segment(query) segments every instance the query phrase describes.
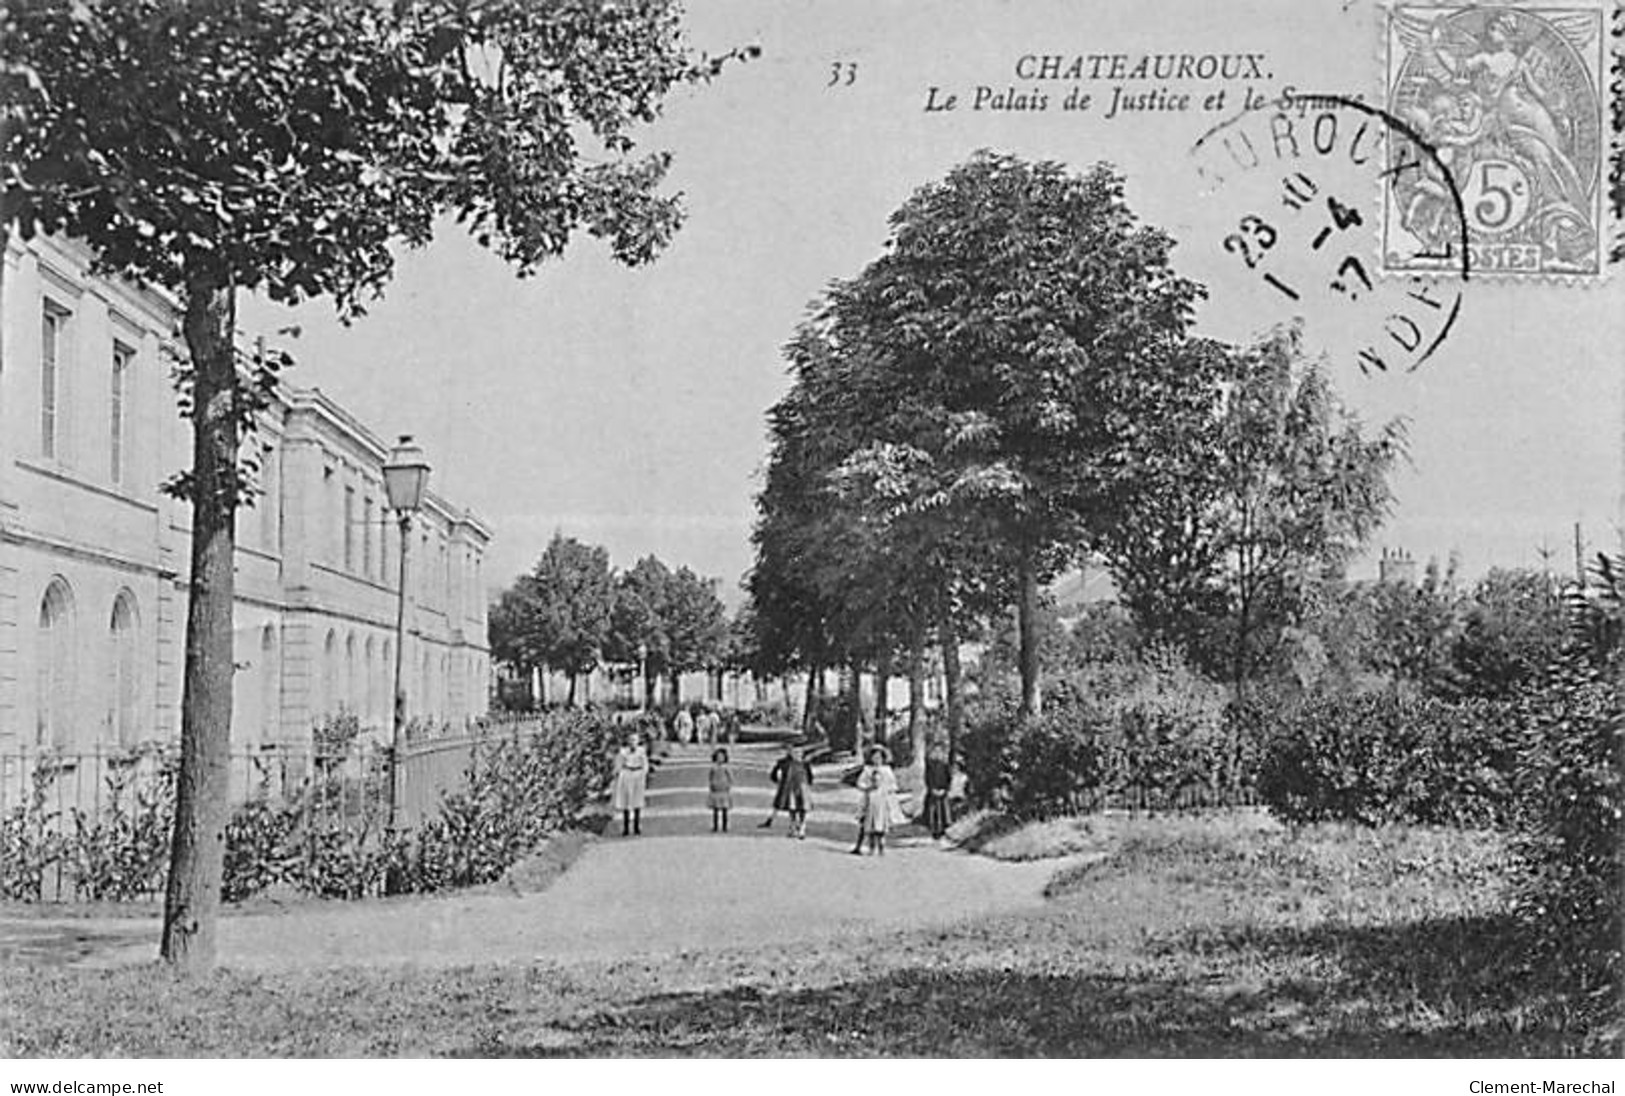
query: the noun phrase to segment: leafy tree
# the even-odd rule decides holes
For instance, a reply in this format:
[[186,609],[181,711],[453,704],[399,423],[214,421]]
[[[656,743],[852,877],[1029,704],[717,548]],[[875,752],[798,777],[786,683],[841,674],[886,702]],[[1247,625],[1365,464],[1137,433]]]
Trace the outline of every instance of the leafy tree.
[[982,152],[939,183],[922,188],[894,217],[888,250],[853,280],[832,285],[787,348],[793,389],[769,414],[773,449],[758,505],[757,562],[750,579],[764,655],[786,664],[798,659],[818,678],[823,665],[871,660],[882,678],[900,654],[918,683],[926,636],[936,632],[948,681],[950,741],[962,724],[958,651],[961,636],[986,614],[1016,600],[1024,707],[1030,714],[1039,703],[1038,588],[1082,548],[1085,536],[1108,519],[1127,479],[1123,458],[1138,412],[1161,387],[1182,384],[1177,351],[1199,288],[1171,273],[1166,236],[1136,224],[1122,199],[1122,180],[1104,165],[1080,177],[1059,167]]
[[1200,286],[1178,276],[1168,263],[1172,242],[1163,232],[1138,223],[1125,201],[1123,178],[1105,164],[1078,175],[1053,162],[1028,163],[1012,156],[982,151],[940,181],[920,189],[893,216],[889,247],[858,278],[832,290],[827,325],[857,383],[851,398],[869,441],[859,457],[872,481],[892,484],[916,512],[938,511],[947,519],[932,530],[968,547],[985,589],[1012,591],[1018,610],[1022,712],[1035,714],[1039,706],[1039,590],[1112,522],[1132,476],[1126,458],[1141,412],[1167,386],[1184,384],[1179,353]]
[[488,633],[492,657],[510,668],[528,682],[535,672],[545,667],[546,661],[533,644],[534,634],[530,624],[535,614],[535,597],[529,575],[521,575],[510,588],[504,589],[488,612]]
[[1236,349],[1206,345],[1196,357],[1206,394],[1165,402],[1139,439],[1134,496],[1098,542],[1125,602],[1148,637],[1178,643],[1205,669],[1231,681],[1244,694],[1251,679],[1278,661],[1287,630],[1302,623],[1316,588],[1337,575],[1385,517],[1391,499],[1387,476],[1405,446],[1403,422],[1392,420],[1367,437],[1360,420],[1341,406],[1321,365],[1302,358],[1300,330],[1279,329],[1254,346]]
[[571,677],[567,704],[575,704],[577,677],[596,668],[609,632],[614,596],[614,585],[607,550],[600,546],[590,546],[556,533],[530,574],[520,579],[524,609],[524,644],[538,664],[565,672]]
[[1366,588],[1366,601],[1371,622],[1370,643],[1366,661],[1370,668],[1387,677],[1397,690],[1403,682],[1428,692],[1443,691],[1448,673],[1451,647],[1457,632],[1460,598],[1455,582],[1456,563],[1453,559],[1445,570],[1431,559],[1418,583],[1381,581]]
[[[1004,689],[1019,664],[1019,623],[1016,612],[1007,610],[994,618],[989,638],[981,657],[979,676],[984,693]],[[1037,610],[1040,641],[1039,662],[1046,676],[1066,667],[1070,637],[1059,620],[1053,600],[1046,594],[1041,594]]]
[[1526,740],[1518,775],[1527,822],[1517,848],[1517,905],[1541,941],[1543,956],[1568,982],[1583,1013],[1601,1013],[1594,1030],[1611,1033],[1616,1045],[1625,1017],[1625,851],[1625,623],[1625,556],[1599,556],[1586,582],[1565,591],[1566,628],[1560,654],[1519,701],[1520,723]]
[[390,279],[394,243],[424,244],[442,213],[452,215],[524,274],[561,252],[578,228],[605,239],[625,263],[647,261],[670,238],[681,217],[676,200],[658,194],[669,158],[635,153],[634,128],[655,118],[669,89],[712,77],[722,63],[689,54],[673,4],[434,0],[304,2],[300,0],[45,0],[0,8],[5,104],[0,142],[0,220],[25,235],[60,231],[86,239],[108,271],[164,287],[180,301],[187,352],[184,407],[195,427],[191,469],[173,485],[192,505],[191,575],[182,706],[182,763],[161,953],[170,961],[198,968],[212,964],[223,851],[232,679],[233,525],[242,490],[238,444],[266,399],[272,376],[241,373],[233,351],[237,292],[257,290],[282,303],[328,296],[347,317]]
[[640,664],[640,671],[644,676],[644,707],[653,708],[655,683],[668,666],[671,646],[663,615],[667,589],[671,581],[671,571],[656,556],[648,555],[637,561],[633,568],[617,577],[606,650],[607,656],[613,660]]
[[1564,605],[1557,583],[1548,575],[1529,570],[1494,568],[1473,589],[1450,652],[1451,690],[1457,694],[1490,698],[1514,696],[1539,679],[1561,652],[1565,633]]
[[720,664],[727,632],[726,611],[717,593],[717,579],[699,577],[685,565],[672,572],[666,586],[660,612],[663,629],[668,641],[666,669],[671,681],[673,702],[680,702],[680,676],[686,672],[716,669]]
[[662,675],[668,677],[673,702],[680,702],[680,677],[685,673],[701,669],[715,671],[723,667],[729,631],[725,609],[717,593],[718,580],[700,577],[684,565],[674,571],[653,555],[642,558],[616,584],[607,649],[615,659],[635,662],[642,651],[646,706],[653,705],[654,682]]

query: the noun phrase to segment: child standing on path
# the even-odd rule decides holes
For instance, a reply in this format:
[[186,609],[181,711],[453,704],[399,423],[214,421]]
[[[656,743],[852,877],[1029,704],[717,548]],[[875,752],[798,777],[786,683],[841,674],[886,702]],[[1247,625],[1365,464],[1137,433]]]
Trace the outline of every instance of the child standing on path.
[[711,755],[712,764],[708,776],[708,802],[712,815],[712,832],[728,832],[728,815],[731,808],[731,791],[734,781],[727,750],[718,748]]
[[640,736],[635,732],[627,736],[617,755],[615,763],[615,775],[612,792],[612,809],[621,812],[623,824],[622,837],[641,833],[641,812],[645,804],[648,758]]
[[764,828],[769,827],[777,813],[782,810],[790,815],[790,837],[805,839],[806,817],[810,808],[810,788],[813,778],[811,766],[805,761],[800,746],[787,743],[785,753],[771,769],[770,778],[777,786],[772,812],[766,822],[760,824]]
[[858,817],[858,841],[850,853],[861,856],[866,835],[871,853],[884,856],[885,836],[890,824],[900,812],[897,796],[898,788],[896,777],[890,765],[890,752],[885,746],[877,745],[871,748],[866,756],[866,763],[857,780],[857,788],[864,794]]

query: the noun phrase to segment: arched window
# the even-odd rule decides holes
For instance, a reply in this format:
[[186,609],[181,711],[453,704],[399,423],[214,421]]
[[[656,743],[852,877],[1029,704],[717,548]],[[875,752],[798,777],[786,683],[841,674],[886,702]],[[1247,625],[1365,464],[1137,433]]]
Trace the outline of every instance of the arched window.
[[42,599],[39,615],[39,642],[37,646],[36,705],[36,744],[41,745],[67,746],[74,744],[73,711],[75,667],[74,607],[71,589],[59,576],[49,584]]
[[380,693],[382,704],[382,716],[386,727],[393,727],[394,681],[394,651],[393,642],[389,639],[385,639],[382,646]]
[[110,631],[112,662],[112,685],[107,722],[110,742],[128,747],[138,741],[141,734],[138,718],[139,673],[137,628],[138,622],[135,597],[129,590],[120,590],[114,601],[110,621]]
[[337,681],[339,659],[336,632],[330,628],[326,636],[323,652],[320,678],[322,682],[322,686],[316,707],[315,715],[319,719],[331,714],[336,708],[339,695]]
[[346,711],[353,712],[359,711],[358,695],[361,691],[358,665],[359,659],[357,639],[353,632],[347,635],[345,651],[345,678],[342,706]]
[[434,709],[430,699],[433,695],[432,674],[432,654],[426,649],[422,656],[419,690],[413,707],[416,714],[426,719],[432,717]]
[[260,710],[261,742],[275,742],[280,736],[281,691],[280,684],[280,668],[277,652],[277,633],[275,624],[266,624],[262,630],[260,640]]
[[362,699],[362,720],[367,723],[377,723],[381,717],[379,685],[380,677],[376,639],[370,636],[365,640],[364,657],[364,695]]

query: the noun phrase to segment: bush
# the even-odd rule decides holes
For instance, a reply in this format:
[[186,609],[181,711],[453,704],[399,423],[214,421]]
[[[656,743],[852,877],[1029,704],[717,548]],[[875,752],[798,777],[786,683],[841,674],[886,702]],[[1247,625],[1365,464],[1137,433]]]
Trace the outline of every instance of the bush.
[[312,729],[312,741],[315,754],[320,758],[338,759],[348,755],[359,737],[362,729],[358,716],[353,713],[340,711],[319,721]]
[[57,812],[47,810],[48,791],[57,774],[56,767],[43,759],[31,772],[28,798],[0,819],[0,899],[26,901],[42,901],[46,873],[63,857],[66,840],[55,828]]
[[1080,668],[1056,682],[1043,717],[1022,725],[1010,707],[983,705],[972,721],[962,749],[967,778],[967,794],[973,803],[1010,812],[1021,818],[1042,818],[1112,802],[1161,808],[1192,802],[1207,806],[1233,796],[1237,781],[1230,771],[1224,689],[1192,672],[1172,653],[1153,650],[1134,662],[1107,662]]
[[293,837],[301,815],[298,805],[273,803],[261,796],[239,805],[228,820],[222,889],[223,901],[242,902],[273,885],[293,879],[297,856]]
[[1548,955],[1581,992],[1600,995],[1619,1021],[1625,927],[1621,909],[1625,884],[1625,703],[1620,692],[1625,672],[1625,562],[1601,558],[1589,590],[1572,592],[1568,604],[1569,628],[1564,653],[1539,688],[1525,695],[1519,709],[1524,733],[1520,789],[1526,829],[1518,845],[1517,907]]
[[129,901],[157,890],[167,869],[173,827],[176,791],[176,759],[155,746],[138,747],[123,755],[107,758],[106,799],[97,813],[72,808],[73,833],[66,838],[65,854],[77,897],[88,900]]
[[[525,724],[495,728],[476,748],[462,787],[445,797],[437,814],[414,832],[389,833],[383,826],[389,772],[382,752],[345,762],[355,743],[344,716],[325,722],[319,753],[313,774],[298,793],[283,801],[260,795],[237,807],[228,819],[222,897],[236,903],[281,883],[318,897],[357,898],[382,892],[387,878],[396,892],[428,891],[493,881],[555,831],[567,828],[610,779],[614,743],[620,731],[609,714],[560,711]],[[110,762],[106,803],[95,813],[74,808],[64,820],[48,807],[50,790],[62,770],[47,757],[34,766],[31,795],[0,819],[0,899],[42,901],[48,872],[64,867],[80,899],[125,900],[159,890],[167,863],[173,820],[174,754],[152,746]]]
[[1508,707],[1488,701],[1451,702],[1386,691],[1312,696],[1279,711],[1265,731],[1267,738],[1259,779],[1260,797],[1276,816],[1287,822],[1347,821],[1370,825],[1404,822],[1480,826],[1508,823],[1513,809],[1511,779],[1515,755],[1515,724]]
[[607,715],[562,710],[548,714],[527,736],[493,740],[476,748],[462,789],[444,797],[438,815],[411,834],[405,834],[389,854],[398,891],[428,891],[493,882],[551,834],[567,827],[611,779],[613,746],[621,731]]
[[1013,708],[1004,708],[986,713],[968,728],[962,748],[967,779],[966,795],[975,806],[998,810],[1020,820],[1043,819],[1080,811],[1097,799],[1102,772],[1101,726],[1088,710],[1078,705],[1049,711],[1035,719],[1021,720]]

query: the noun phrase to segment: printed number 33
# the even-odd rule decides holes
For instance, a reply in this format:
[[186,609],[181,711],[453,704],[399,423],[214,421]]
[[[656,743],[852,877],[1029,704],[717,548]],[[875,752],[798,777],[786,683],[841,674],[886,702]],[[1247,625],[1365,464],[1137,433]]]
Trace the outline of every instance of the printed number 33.
[[1255,215],[1249,214],[1241,219],[1238,232],[1229,234],[1224,238],[1223,246],[1226,251],[1238,254],[1249,269],[1255,268],[1265,252],[1272,248],[1277,239],[1277,232],[1272,226]]
[[856,62],[846,61],[833,61],[831,65],[831,72],[829,81],[825,87],[844,86],[851,86],[855,81],[858,66]]

